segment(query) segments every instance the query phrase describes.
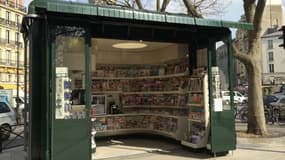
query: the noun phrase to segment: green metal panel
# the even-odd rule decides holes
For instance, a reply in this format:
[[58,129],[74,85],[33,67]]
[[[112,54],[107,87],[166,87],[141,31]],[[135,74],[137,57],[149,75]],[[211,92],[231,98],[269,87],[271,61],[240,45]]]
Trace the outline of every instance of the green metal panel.
[[222,27],[222,25],[221,21],[217,20],[203,19],[199,18],[195,18],[196,25],[203,26],[207,26],[218,27]]
[[85,153],[90,157],[86,160],[90,159],[89,160],[93,159],[92,158],[92,154],[91,156],[92,151],[91,146],[91,121],[90,116],[91,100],[91,87],[87,87],[89,86],[91,86],[91,36],[89,31],[88,30],[86,37],[85,42],[85,75],[86,75],[85,79],[86,89],[85,93],[86,111],[87,112],[86,117],[87,121],[85,120],[84,126],[88,125],[87,126],[89,132],[87,132],[88,136],[88,138],[84,140],[87,140],[87,142],[89,148],[88,153]]
[[100,6],[98,8],[98,15],[101,16],[110,17],[114,17],[115,13],[114,14],[114,9],[112,8],[108,8]]
[[57,3],[47,3],[47,9],[50,11],[52,11],[56,12],[57,10]]
[[48,64],[46,60],[46,53],[45,55],[46,50],[45,46],[46,42],[45,25],[44,21],[39,19],[35,19],[29,28],[33,31],[29,33],[30,42],[29,45],[30,52],[29,58],[30,66],[29,80],[32,85],[29,85],[29,93],[30,97],[29,106],[29,122],[33,122],[29,124],[29,132],[28,136],[29,136],[28,158],[33,159],[43,159],[46,157],[48,141],[47,138],[48,134],[47,132],[48,126],[46,125],[48,120],[47,114],[48,104],[48,99],[45,98],[48,97],[48,91],[49,91],[47,86],[49,83],[47,75],[47,70]]
[[[51,58],[50,59],[51,67],[50,71],[51,71],[50,75],[51,73],[50,82],[51,80],[50,86],[51,96],[50,94],[51,101],[50,106],[51,104],[50,115],[51,113],[50,118],[51,120],[50,125],[51,123],[50,133],[51,131],[50,136],[51,134],[50,141],[51,146],[50,153],[50,157],[54,157],[53,146],[55,146],[54,141],[54,131],[53,127],[55,123],[54,124],[55,114],[55,110],[52,106],[56,103],[54,93],[55,95],[56,86],[55,88],[56,83],[56,79],[55,66],[56,66],[55,61],[55,53],[56,49],[55,42],[55,35],[51,34],[50,38],[51,38],[49,42],[50,48],[50,53],[49,53]],[[49,27],[49,32],[51,32],[53,31],[51,27]],[[50,158],[51,160],[53,159],[51,158]]]
[[243,23],[228,21],[222,21],[222,25],[223,27],[232,28],[239,28],[249,30],[253,30],[253,25],[250,23]]
[[165,15],[163,14],[155,13],[151,12],[135,11],[134,12],[134,19],[138,20],[151,21],[161,22],[165,22]]
[[[217,66],[216,55],[215,41],[211,40],[209,44],[208,57],[208,67],[210,67],[208,71],[210,76],[209,75],[209,79],[210,105],[210,110],[211,138],[211,151],[214,153],[225,152],[230,150],[234,150],[236,148],[235,131],[234,116],[233,109],[232,107],[228,109],[223,108],[223,111],[217,112],[214,109],[213,85],[213,80],[211,71],[211,67],[213,66]],[[229,61],[233,61],[232,57],[231,56],[228,60]],[[230,77],[230,80],[232,80],[232,77]],[[233,76],[233,75],[228,74],[228,75]],[[232,88],[233,87],[229,88],[231,90]],[[229,42],[228,45],[230,45]]]
[[90,160],[90,153],[91,155],[89,148],[85,146],[87,143],[90,147],[90,135],[89,137],[90,132],[89,127],[86,127],[86,120],[57,120],[54,124],[53,129],[55,129],[53,143],[53,155],[52,160]]
[[132,10],[127,10],[118,8],[108,7],[98,6],[98,14],[99,16],[110,17],[118,18],[133,19],[133,14]]
[[[52,74],[51,81],[52,94],[51,98],[52,103],[50,107],[52,108],[51,117],[51,160],[91,160],[91,145],[90,140],[91,136],[90,130],[91,132],[90,126],[91,127],[89,114],[90,104],[90,100],[86,99],[85,109],[86,113],[86,119],[55,119],[55,97],[56,91],[55,87],[56,81],[56,72],[55,74],[56,66],[55,60],[56,58],[56,45],[54,35],[55,31],[51,29],[49,34],[53,37],[50,43],[51,47],[51,55],[52,59],[50,63],[52,64],[52,71],[51,69]],[[85,40],[84,48],[85,50],[85,57],[84,61],[86,61],[85,65],[86,65],[85,69],[86,77],[85,76],[86,85],[89,86],[90,84],[90,73],[87,73],[87,71],[90,72],[90,57],[90,44],[87,44]],[[90,97],[90,89],[91,88],[87,87],[86,96]],[[49,27],[52,28],[52,26]]]
[[97,15],[97,7],[98,9],[98,15],[106,17],[120,18],[125,19],[133,19],[147,21],[160,22],[164,22],[182,24],[186,24],[191,25],[195,24],[198,26],[223,27],[227,27],[247,29],[253,29],[253,25],[249,23],[242,23],[226,21],[205,19],[197,18],[193,19],[192,17],[186,15],[176,14],[171,14],[141,11],[138,10],[124,9],[116,7],[106,6],[100,6],[81,3],[77,3],[61,1],[54,2],[37,0],[32,2],[29,6],[29,10],[28,13],[36,13],[35,8],[45,8],[48,10],[46,11],[60,12],[74,14]]
[[76,9],[82,9],[78,7],[79,8],[77,8],[70,6],[68,5],[70,4],[59,4],[61,5],[57,5],[56,11],[59,12],[69,13],[71,11],[69,10],[75,9],[72,11],[76,12]]
[[166,22],[171,23],[186,24],[194,25],[195,23],[195,19],[192,17],[187,16],[175,15],[167,15],[165,16],[166,18]]
[[82,14],[87,15],[92,15],[91,12],[92,14],[92,9],[95,7],[87,6],[83,6],[82,9]]

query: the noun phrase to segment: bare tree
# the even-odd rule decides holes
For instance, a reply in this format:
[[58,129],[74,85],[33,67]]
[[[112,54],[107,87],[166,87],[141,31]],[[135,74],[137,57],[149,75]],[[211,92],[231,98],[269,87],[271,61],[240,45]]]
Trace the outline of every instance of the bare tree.
[[263,104],[261,82],[261,57],[260,42],[261,26],[261,22],[264,10],[266,4],[266,0],[244,0],[244,9],[246,20],[246,22],[252,23],[254,29],[247,31],[247,41],[248,49],[247,53],[242,53],[238,50],[236,46],[234,46],[235,56],[238,59],[245,65],[247,73],[248,79],[248,121],[247,132],[250,133],[262,135],[267,135],[268,133],[265,122],[264,109]]

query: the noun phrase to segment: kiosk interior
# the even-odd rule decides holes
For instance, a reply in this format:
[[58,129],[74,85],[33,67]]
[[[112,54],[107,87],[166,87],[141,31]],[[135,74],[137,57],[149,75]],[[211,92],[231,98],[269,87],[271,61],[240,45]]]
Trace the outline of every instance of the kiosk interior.
[[[182,142],[180,144],[193,148],[207,148],[215,153],[234,150],[236,144],[235,137],[233,109],[233,101],[229,103],[223,102],[221,98],[221,90],[228,90],[232,92],[233,81],[232,74],[231,36],[230,31],[226,26],[235,25],[235,23],[211,23],[206,20],[192,18],[187,16],[150,13],[145,13],[140,11],[98,6],[89,6],[81,4],[73,4],[67,5],[63,2],[48,2],[46,6],[40,3],[33,3],[31,12],[38,13],[38,17],[26,17],[23,22],[23,31],[30,46],[30,110],[31,114],[30,119],[30,136],[29,156],[33,158],[46,157],[42,159],[90,159],[90,132],[93,127],[97,132],[95,137],[138,133],[148,133],[162,135]],[[226,47],[223,52],[216,52],[217,42],[223,40]],[[77,13],[87,7],[90,12]],[[90,123],[90,110],[92,111],[93,121]],[[82,8],[77,10],[69,10],[68,7]],[[165,22],[161,19],[166,18]]]

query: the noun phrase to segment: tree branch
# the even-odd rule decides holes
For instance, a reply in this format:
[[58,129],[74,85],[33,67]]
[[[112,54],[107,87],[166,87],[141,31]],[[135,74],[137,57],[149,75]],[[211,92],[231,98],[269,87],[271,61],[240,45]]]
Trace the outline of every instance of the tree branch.
[[140,10],[144,10],[144,8],[142,4],[141,0],[136,0],[136,3],[138,7]]
[[187,9],[188,14],[194,16],[192,17],[197,17],[202,18],[202,15],[199,13],[198,12],[196,8],[194,6],[193,2],[190,0],[183,0],[184,4]]
[[163,2],[160,10],[161,12],[165,12],[166,8],[168,5],[170,1],[171,0],[163,0]]
[[246,19],[246,20],[248,23],[252,23],[253,21],[256,7],[255,4],[256,0],[244,0],[243,6],[244,8]]
[[244,53],[241,53],[235,44],[231,45],[233,46],[233,50],[234,52],[233,53],[234,57],[241,61],[242,63],[246,65],[246,64],[250,64],[251,60],[250,56]]
[[156,0],[156,10],[157,12],[160,11],[160,0]]
[[255,37],[259,37],[260,36],[261,28],[262,17],[264,12],[264,9],[266,4],[266,0],[258,0],[258,3],[257,4],[255,13],[253,23],[255,31],[254,33],[256,34]]

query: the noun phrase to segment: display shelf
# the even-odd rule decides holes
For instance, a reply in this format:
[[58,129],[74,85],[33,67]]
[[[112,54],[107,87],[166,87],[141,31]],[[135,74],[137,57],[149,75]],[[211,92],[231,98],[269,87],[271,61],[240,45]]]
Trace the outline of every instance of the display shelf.
[[121,116],[121,117],[125,116],[123,117],[130,116],[156,116],[165,117],[174,118],[178,118],[182,116],[176,116],[164,114],[165,115],[160,114],[150,113],[130,113],[128,114],[118,114],[104,115],[100,115],[96,116],[98,115],[94,116],[97,118],[110,117],[117,117]]
[[196,107],[201,107],[201,108],[205,106],[202,104],[200,104],[196,103],[198,104],[192,103],[194,104],[186,104],[187,106]]
[[188,121],[193,122],[204,123],[205,121],[204,120],[192,119],[188,119]]
[[204,148],[205,146],[205,145],[201,143],[199,144],[190,143],[190,142],[182,140],[181,143],[182,145],[196,149],[200,148]]
[[162,75],[149,76],[135,77],[92,77],[92,79],[97,80],[102,80],[100,79],[105,80],[130,80],[145,79],[159,79],[166,78],[179,77],[188,76],[188,73],[184,72],[185,73],[178,73],[174,74]]
[[123,92],[121,91],[92,91],[92,94],[120,94]]
[[121,93],[125,95],[140,94],[157,94],[155,95],[164,94],[188,94],[182,91],[149,91],[145,92],[143,91],[141,92],[123,92]]
[[196,90],[198,91],[187,91],[187,93],[199,93],[201,94],[205,91],[200,90]]
[[176,134],[163,131],[159,130],[154,130],[146,128],[133,128],[131,129],[119,129],[103,131],[97,131],[96,133],[96,137],[102,137],[109,136],[122,135],[131,134],[140,133],[155,134],[160,135],[171,138],[178,139],[176,135]]
[[122,105],[130,106],[131,105],[153,105],[158,106],[156,105],[174,106],[183,106],[186,104],[187,96],[186,94],[132,94],[128,95],[123,95],[122,98]]
[[[188,131],[184,138],[181,142],[181,144],[189,147],[197,149],[198,148],[205,148],[206,146],[209,134],[209,105],[208,84],[208,78],[207,74],[203,71],[198,71],[200,72],[195,71],[200,75],[195,75],[190,77],[189,83],[189,87],[190,91],[188,92],[189,94],[187,106],[189,107],[188,120]],[[202,75],[199,73],[204,73],[204,75]],[[195,91],[199,91],[200,92],[195,92]]]
[[188,107],[182,106],[168,106],[160,105],[162,106],[156,105],[130,105],[128,106],[123,106],[123,108],[151,108],[149,109],[158,108],[162,108],[163,110],[163,108],[178,109],[188,109]]

